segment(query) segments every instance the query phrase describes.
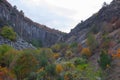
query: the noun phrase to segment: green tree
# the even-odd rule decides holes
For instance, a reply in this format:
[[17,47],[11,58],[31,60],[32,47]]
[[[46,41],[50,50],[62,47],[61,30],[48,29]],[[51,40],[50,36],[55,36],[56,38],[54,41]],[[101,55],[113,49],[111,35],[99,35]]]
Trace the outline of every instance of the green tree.
[[19,55],[19,51],[12,49],[11,50],[5,53],[4,56],[4,61],[7,67],[10,69],[14,67],[14,62],[18,55]]
[[2,28],[2,30],[0,34],[5,38],[7,38],[13,41],[16,40],[16,34],[11,27],[5,26]]
[[111,58],[104,49],[103,51],[102,49],[100,56],[100,60],[98,60],[99,64],[102,69],[106,69],[108,65],[109,67],[111,64]]
[[84,58],[76,58],[74,62],[74,63],[77,67],[77,65],[87,64],[87,60]]
[[49,64],[49,65],[45,67],[46,72],[50,75],[53,75],[53,77],[56,73],[56,65],[54,64]]
[[[100,29],[97,25],[93,24],[91,27],[90,32],[95,33],[93,34],[97,34],[98,33]],[[98,13],[94,14],[95,15]]]
[[4,44],[0,46],[0,65],[3,66],[7,66],[6,62],[4,61],[6,60],[5,53],[9,52],[9,51],[14,49],[10,46],[5,44]]
[[102,36],[102,45],[101,43],[102,48],[107,49],[109,48],[109,45],[111,40],[108,36],[108,33],[104,33]]
[[39,59],[39,63],[40,67],[44,67],[48,65],[48,59],[45,53],[44,52],[40,54]]
[[48,65],[48,63],[52,63],[54,60],[53,59],[53,55],[52,57],[53,53],[52,50],[49,48],[41,48],[39,53],[36,54],[36,57],[39,63],[39,67],[44,67]]
[[78,43],[76,42],[74,42],[70,44],[70,46],[71,48],[78,47]]
[[92,33],[89,33],[87,37],[87,45],[89,46],[91,51],[92,51],[97,47],[97,43],[95,37]]
[[60,44],[56,44],[51,47],[54,52],[59,52],[61,47]]
[[33,46],[38,47],[42,47],[42,41],[38,40],[32,40],[31,43]]

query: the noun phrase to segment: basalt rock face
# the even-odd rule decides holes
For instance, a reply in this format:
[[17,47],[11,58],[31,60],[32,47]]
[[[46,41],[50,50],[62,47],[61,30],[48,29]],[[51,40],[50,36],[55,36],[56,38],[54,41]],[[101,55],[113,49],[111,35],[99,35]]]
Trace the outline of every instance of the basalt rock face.
[[6,44],[12,47],[17,50],[28,49],[36,49],[33,45],[27,42],[18,36],[17,37],[16,41],[12,41],[1,36],[0,37],[0,45]]
[[97,33],[98,32],[102,31],[102,29],[104,26],[104,24],[109,24],[110,22],[113,26],[114,22],[115,21],[116,21],[120,19],[120,0],[114,0],[110,3],[112,4],[107,5],[107,4],[102,7],[99,11],[100,12],[98,12],[94,14],[89,18],[86,20],[79,23],[75,28],[71,30],[71,32],[63,37],[63,41],[67,41],[65,42],[70,43],[74,41],[81,43],[84,42],[84,41],[86,38],[87,33],[91,31],[93,28],[96,29]]
[[23,11],[18,11],[16,8],[16,6],[12,7],[6,0],[0,0],[0,26],[8,24],[6,25],[8,25],[12,26],[15,31],[16,32],[17,32],[20,37],[29,42],[31,42],[33,40],[37,40],[42,42],[42,45],[47,47],[52,45],[56,43],[58,40],[63,34],[62,32],[52,29],[49,28],[44,25],[39,24],[34,22],[28,18],[24,16],[24,15]]

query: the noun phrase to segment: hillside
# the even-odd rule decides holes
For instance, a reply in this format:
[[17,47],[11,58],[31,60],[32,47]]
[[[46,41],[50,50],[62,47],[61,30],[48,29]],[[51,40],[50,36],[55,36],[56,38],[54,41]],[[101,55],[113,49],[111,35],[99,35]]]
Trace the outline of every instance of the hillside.
[[[6,0],[0,0],[0,80],[120,80],[120,0],[114,0],[108,5],[109,4],[104,4],[102,8],[96,13],[86,20],[79,23],[75,28],[71,30],[71,32],[67,34],[47,27],[38,23],[34,22],[28,18],[24,15],[23,11],[17,11],[16,6],[12,7]],[[42,42],[43,47],[37,45],[36,47],[32,46],[31,43],[36,44],[41,44]]]
[[23,11],[18,11],[16,6],[12,7],[11,4],[8,3],[7,0],[0,0],[0,27],[2,27],[4,25],[9,25],[17,32],[20,37],[29,42],[31,42],[35,40],[38,42],[41,42],[43,46],[46,46],[47,47],[52,45],[56,43],[58,40],[64,33],[61,32],[57,30],[51,29],[44,25],[39,24],[35,22],[34,22],[30,19],[25,16]]
[[[87,33],[91,31],[95,31],[93,32],[96,33],[103,31],[103,30],[106,25],[112,26],[115,28],[111,30],[113,31],[115,29],[119,28],[120,25],[118,23],[119,22],[120,18],[120,10],[119,12],[120,8],[120,1],[118,0],[114,0],[109,4],[111,5],[105,4],[107,5],[103,5],[103,7],[96,13],[92,15],[94,16],[92,16],[86,20],[79,23],[79,25],[78,23],[76,27],[72,29],[70,33],[66,35],[63,39],[65,39],[62,41],[65,41],[69,43],[70,42],[76,41],[76,42],[80,43],[84,40],[85,40]],[[117,22],[118,25],[116,25],[115,26],[115,22]]]

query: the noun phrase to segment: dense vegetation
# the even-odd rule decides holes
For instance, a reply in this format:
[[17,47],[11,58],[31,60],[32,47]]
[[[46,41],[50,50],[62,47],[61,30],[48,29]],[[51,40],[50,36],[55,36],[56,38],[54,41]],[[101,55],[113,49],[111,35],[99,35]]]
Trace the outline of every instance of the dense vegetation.
[[[83,48],[81,49],[80,45],[75,45],[75,43],[69,45],[61,43],[60,44],[56,44],[54,45],[50,48],[40,48],[35,50],[31,49],[27,49],[18,51],[7,45],[1,45],[0,48],[0,76],[7,76],[3,78],[5,79],[8,78],[12,79],[23,80],[81,80],[79,79],[86,80],[95,80],[100,79],[104,80],[105,76],[106,73],[104,72],[107,67],[107,70],[110,66],[111,59],[107,53],[105,52],[107,51],[102,50],[100,57],[100,61],[99,59],[98,62],[100,65],[102,67],[96,70],[95,68],[97,67],[93,66],[88,60],[90,55],[91,56],[92,55],[89,49],[87,48]],[[113,56],[115,57],[119,54],[119,50],[118,53],[115,55]],[[81,56],[83,55],[87,55],[87,57]],[[70,46],[73,45],[75,46]]]
[[[2,26],[5,25],[15,25],[12,23],[16,23],[21,20],[16,11],[17,11],[17,7],[15,6],[14,5],[13,9],[8,6],[10,4],[5,4],[4,8],[1,7],[1,12],[3,15],[3,19],[0,20],[0,38],[3,40],[7,39],[7,42],[11,44],[7,45],[7,44],[0,45],[0,80],[111,80],[119,80],[120,76],[119,74],[120,72],[120,26],[119,9],[120,7],[117,5],[120,5],[118,0],[114,0],[115,4],[111,3],[111,5],[110,6],[105,3],[103,4],[103,8],[97,13],[95,14],[86,21],[81,21],[81,24],[71,31],[71,33],[65,36],[66,38],[67,43],[61,43],[57,43],[49,47],[45,48],[43,44],[42,43],[44,39],[42,41],[34,39],[29,40],[29,42],[37,48],[32,49],[29,49],[17,50],[10,46],[14,46],[11,42],[15,43],[17,40],[17,35],[11,26]],[[26,21],[22,21],[20,24],[16,24],[19,28],[22,23],[22,27],[27,24],[29,24],[29,22],[27,23]],[[17,22],[13,22],[16,20],[5,22],[1,20],[9,20],[12,18],[10,17],[15,17]],[[22,19],[23,20],[27,18],[24,15],[23,11],[20,11],[21,16],[25,17]],[[4,13],[6,13],[5,15],[7,15],[7,10],[8,11],[10,12],[6,18],[5,18]],[[84,36],[82,37],[86,38],[81,40],[79,36]],[[22,31],[31,30],[33,29],[26,29]],[[0,0],[0,5],[3,1],[5,0]],[[112,12],[116,12],[115,13],[111,15]],[[31,34],[33,36],[36,34]],[[82,35],[85,33],[85,36]],[[25,34],[23,31],[23,35]],[[1,40],[0,44],[2,44]],[[118,78],[116,76],[117,74]],[[46,26],[41,26],[44,27]],[[51,29],[50,32],[51,34]],[[68,36],[68,41],[67,39]],[[50,40],[52,39],[47,39]],[[34,29],[33,32],[34,33]]]
[[[6,79],[13,80],[15,79],[20,80],[97,80],[101,79],[102,80],[106,80],[107,75],[110,68],[112,68],[112,64],[111,63],[113,59],[120,58],[120,49],[116,50],[116,53],[114,53],[110,50],[113,45],[113,43],[107,33],[105,33],[101,35],[101,39],[102,43],[101,43],[98,41],[97,41],[94,33],[89,33],[86,40],[86,47],[84,47],[80,44],[76,42],[70,43],[72,44],[60,43],[56,44],[48,48],[39,48],[42,47],[41,42],[34,40],[32,41],[33,45],[37,47],[39,49],[30,49],[20,50],[16,50],[10,46],[5,44],[0,46],[0,80],[4,80]],[[0,34],[5,38],[15,41],[16,37],[16,34],[11,27],[8,27],[6,26],[2,28]],[[98,62],[97,62],[99,65],[95,67],[91,61],[89,61],[92,56],[94,56],[94,54],[100,54],[98,59],[96,58]]]
[[[58,61],[59,56],[56,57],[57,54],[59,54],[59,53],[55,53],[49,48],[41,48],[36,50],[28,49],[19,51],[14,49],[11,47],[7,45],[1,45],[0,48],[0,76],[7,76],[3,79],[8,78],[14,79],[16,78],[18,80],[76,80],[81,79],[85,80],[87,79],[92,80],[96,80],[96,77],[101,77],[102,71],[100,70],[94,71],[94,67],[89,64],[91,63],[88,63],[87,59],[81,57],[77,57],[70,59],[67,58],[67,56],[70,57],[70,55],[66,55],[66,58],[65,58],[60,61]],[[67,54],[66,52],[65,54]],[[73,54],[72,52],[71,54]]]
[[13,27],[5,26],[0,30],[1,31],[0,34],[1,35],[5,38],[9,39],[13,41],[16,40],[16,34],[12,28]]
[[[95,36],[93,33],[89,33],[87,37],[86,45],[88,46],[84,47],[82,45],[75,42],[74,42],[70,44],[62,43],[56,44],[50,47],[51,48],[38,48],[40,47],[42,47],[41,42],[34,40],[32,42],[34,46],[39,47],[37,48],[39,49],[30,49],[20,50],[16,50],[10,46],[9,46],[5,44],[0,46],[0,79],[5,79],[9,78],[11,80],[15,79],[20,80],[82,80],[95,80],[100,79],[105,80],[106,74],[106,69],[109,69],[111,65],[112,58],[119,58],[119,54],[120,50],[118,50],[116,54],[114,54],[110,55],[108,51],[109,51],[110,43],[111,41],[107,34],[103,34],[102,37],[103,41],[102,44],[99,44],[96,40]],[[13,41],[16,39],[16,34],[11,27],[8,27],[6,26],[1,29],[1,33],[0,34],[5,38],[9,39]],[[96,70],[96,66],[92,65],[92,64],[89,60],[91,56],[93,56],[98,48],[99,46],[99,52],[101,52],[98,61],[99,66]]]
[[33,46],[38,47],[36,48],[42,47],[42,42],[39,40],[33,40],[30,42]]

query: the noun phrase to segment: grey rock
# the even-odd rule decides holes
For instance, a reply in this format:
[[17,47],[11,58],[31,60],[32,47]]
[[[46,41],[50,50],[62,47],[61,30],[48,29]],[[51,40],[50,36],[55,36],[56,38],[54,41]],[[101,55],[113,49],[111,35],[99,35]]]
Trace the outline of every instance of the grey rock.
[[60,37],[64,34],[63,33],[57,30],[51,29],[47,27],[44,25],[39,24],[35,22],[34,22],[28,18],[26,17],[25,16],[23,12],[22,10],[22,12],[17,10],[17,8],[16,7],[12,7],[7,1],[8,0],[2,0],[2,2],[0,2],[0,26],[2,26],[6,24],[10,25],[18,34],[20,37],[29,42],[33,40],[37,40],[42,42],[43,46],[47,47],[52,45],[56,43],[58,41],[59,37]]
[[31,46],[33,45],[29,43],[23,40],[23,39],[18,36],[16,40],[17,41],[10,41],[9,39],[3,38],[1,35],[0,38],[0,45],[6,44],[9,45],[18,50],[25,49],[29,49],[27,48],[33,49],[37,49],[33,46]]
[[[105,26],[103,26],[106,22],[106,24],[111,23],[112,20],[115,19],[117,20],[120,19],[120,0],[114,0],[110,3],[111,4],[103,7],[96,13],[86,20],[81,22],[80,23],[76,25],[76,27],[72,29],[70,33],[65,35],[65,36],[62,37],[61,41],[69,43],[72,42],[76,42],[80,43],[84,40],[86,39],[86,35],[89,33],[93,26],[96,28],[97,28],[98,32],[102,31],[102,28]],[[73,38],[74,36],[74,40]]]

